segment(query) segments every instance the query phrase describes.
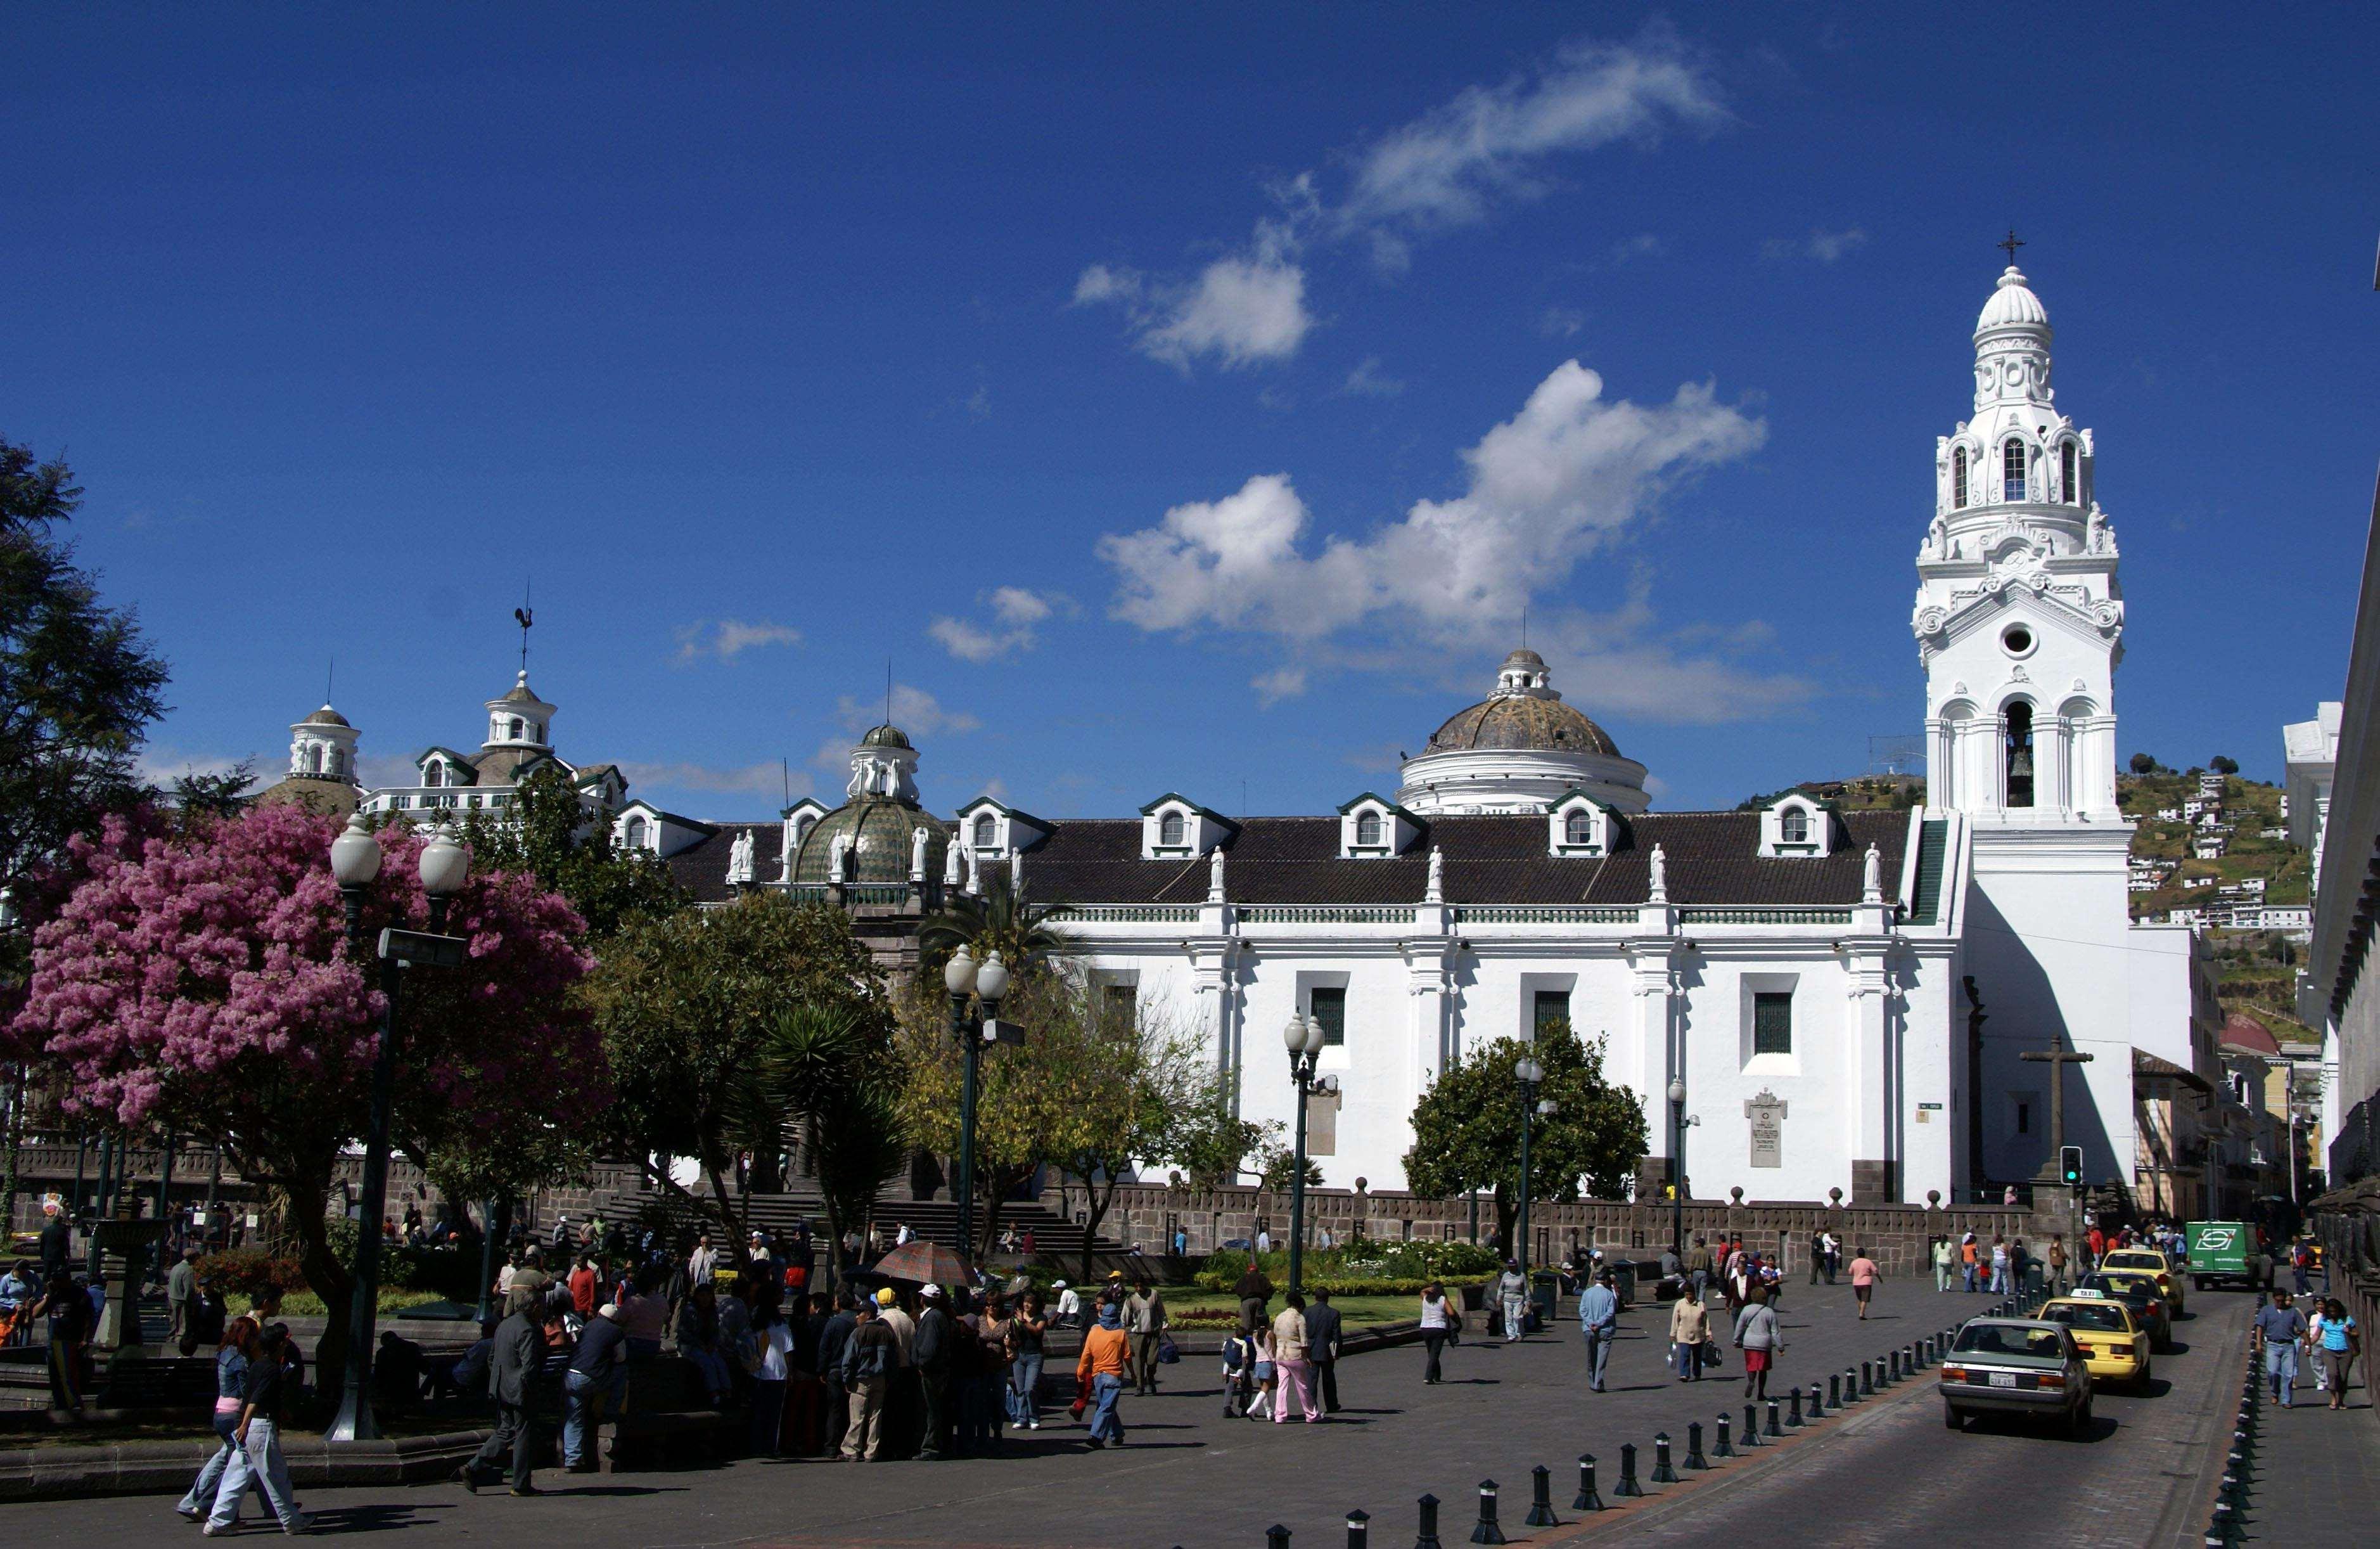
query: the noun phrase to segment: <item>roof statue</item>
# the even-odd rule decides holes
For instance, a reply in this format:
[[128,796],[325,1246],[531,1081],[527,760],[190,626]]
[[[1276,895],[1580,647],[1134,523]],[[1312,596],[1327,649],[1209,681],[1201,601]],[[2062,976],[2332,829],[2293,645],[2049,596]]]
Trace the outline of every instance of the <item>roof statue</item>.
[[910,857],[910,877],[913,883],[922,885],[927,879],[928,829],[921,825],[913,831]]
[[832,838],[829,854],[829,876],[831,882],[840,884],[847,881],[849,855],[853,838],[849,833],[837,833]]
[[967,896],[981,896],[980,858],[972,848],[965,848],[965,891]]
[[1212,903],[1222,903],[1225,896],[1225,856],[1222,848],[1219,844],[1210,853],[1208,902]]
[[1433,846],[1428,858],[1428,867],[1425,902],[1435,904],[1443,903],[1443,853],[1439,848]]
[[1877,847],[1872,842],[1866,849],[1864,862],[1863,904],[1878,904],[1882,902],[1881,859]]
[[1666,879],[1666,856],[1662,846],[1657,842],[1651,852],[1649,863],[1649,902],[1658,904],[1668,903]]
[[970,848],[954,842],[947,847],[942,882],[946,890],[957,890],[962,879],[962,852]]
[[1025,893],[1024,855],[1021,849],[1012,856],[1010,862],[1010,889],[1013,896],[1021,898]]
[[726,881],[731,884],[748,884],[754,881],[754,842],[751,830],[741,830],[731,846]]

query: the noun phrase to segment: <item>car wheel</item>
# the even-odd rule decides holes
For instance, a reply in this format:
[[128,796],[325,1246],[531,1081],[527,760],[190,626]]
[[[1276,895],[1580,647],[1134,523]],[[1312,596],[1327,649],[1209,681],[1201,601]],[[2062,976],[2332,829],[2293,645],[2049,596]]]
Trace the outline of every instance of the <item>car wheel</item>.
[[2084,1402],[2070,1411],[2067,1429],[2069,1436],[2078,1438],[2086,1434],[2090,1429],[2092,1417],[2090,1401],[2086,1398]]
[[1965,1417],[1960,1409],[1946,1401],[1943,1409],[1945,1427],[1954,1431],[1963,1431]]

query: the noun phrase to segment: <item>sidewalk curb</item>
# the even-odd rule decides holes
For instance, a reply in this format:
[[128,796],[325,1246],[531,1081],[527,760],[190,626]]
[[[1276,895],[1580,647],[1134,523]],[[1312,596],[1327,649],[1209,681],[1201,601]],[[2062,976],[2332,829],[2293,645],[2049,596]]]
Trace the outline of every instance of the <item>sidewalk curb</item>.
[[[211,1438],[206,1441],[128,1442],[96,1446],[28,1449],[0,1452],[0,1503],[184,1492],[219,1445]],[[488,1431],[472,1431],[396,1440],[332,1444],[316,1435],[291,1439],[283,1447],[294,1485],[323,1488],[423,1482],[450,1473],[485,1440]]]

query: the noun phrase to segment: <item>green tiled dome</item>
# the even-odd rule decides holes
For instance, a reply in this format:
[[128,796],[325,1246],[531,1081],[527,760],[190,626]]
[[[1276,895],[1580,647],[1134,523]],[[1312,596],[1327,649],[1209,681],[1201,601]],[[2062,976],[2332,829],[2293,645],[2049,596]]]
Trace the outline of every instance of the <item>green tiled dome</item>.
[[[855,843],[846,862],[845,882],[852,884],[905,883],[909,879],[912,834],[921,826],[927,829],[926,872],[929,881],[941,878],[950,840],[943,823],[914,804],[881,795],[869,795],[853,800],[819,820],[803,840],[791,876],[795,885],[822,885],[832,881],[832,852],[837,835],[851,835]],[[883,727],[894,738],[901,737],[897,729]]]
[[909,749],[914,745],[898,727],[888,723],[874,727],[866,732],[859,744],[863,747],[887,747]]

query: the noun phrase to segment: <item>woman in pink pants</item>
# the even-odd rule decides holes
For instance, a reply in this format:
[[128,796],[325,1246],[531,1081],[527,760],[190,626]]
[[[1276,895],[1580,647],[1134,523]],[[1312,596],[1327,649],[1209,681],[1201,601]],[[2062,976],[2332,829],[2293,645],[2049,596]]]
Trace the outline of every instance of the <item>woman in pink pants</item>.
[[1293,1291],[1287,1296],[1285,1308],[1275,1319],[1272,1325],[1275,1367],[1277,1375],[1272,1418],[1276,1424],[1286,1421],[1289,1396],[1294,1392],[1302,1416],[1308,1424],[1318,1422],[1321,1418],[1313,1398],[1313,1366],[1308,1357],[1309,1336],[1304,1312],[1305,1302],[1301,1294]]

